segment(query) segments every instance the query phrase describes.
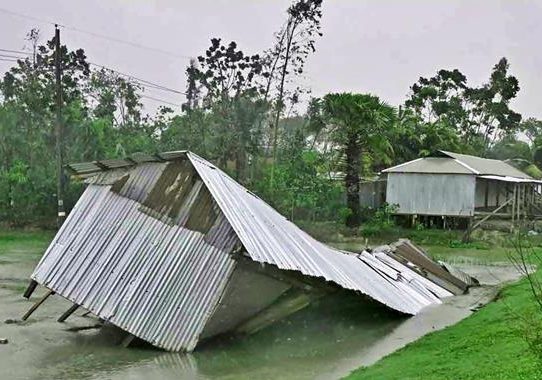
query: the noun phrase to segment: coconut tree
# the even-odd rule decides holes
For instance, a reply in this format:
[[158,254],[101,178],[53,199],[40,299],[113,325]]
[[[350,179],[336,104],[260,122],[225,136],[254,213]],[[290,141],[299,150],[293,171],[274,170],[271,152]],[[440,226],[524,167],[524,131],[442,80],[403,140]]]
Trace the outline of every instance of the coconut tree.
[[387,156],[392,150],[387,137],[390,128],[392,128],[396,119],[396,110],[382,101],[376,96],[368,94],[335,93],[324,96],[322,103],[322,109],[324,118],[330,127],[331,137],[336,146],[344,157],[345,175],[344,181],[346,190],[347,206],[351,211],[346,220],[346,226],[355,227],[360,224],[360,201],[359,196],[360,184],[360,173],[362,166],[362,157],[367,156],[378,157]]

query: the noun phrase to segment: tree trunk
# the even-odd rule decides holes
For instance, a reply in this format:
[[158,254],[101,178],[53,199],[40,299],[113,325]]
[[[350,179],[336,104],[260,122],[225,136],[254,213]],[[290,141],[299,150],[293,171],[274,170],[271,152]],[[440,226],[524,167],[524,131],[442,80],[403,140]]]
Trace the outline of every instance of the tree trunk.
[[247,157],[246,152],[242,143],[242,141],[239,141],[239,144],[237,148],[235,165],[236,163],[236,180],[241,183],[244,183],[246,178],[246,165]]
[[357,227],[360,223],[360,187],[359,183],[360,181],[359,174],[361,154],[361,148],[356,140],[355,135],[349,139],[349,140],[346,146],[345,155],[346,153],[346,165],[345,186],[346,190],[347,206],[351,211],[350,215],[346,218],[346,226],[351,227]]

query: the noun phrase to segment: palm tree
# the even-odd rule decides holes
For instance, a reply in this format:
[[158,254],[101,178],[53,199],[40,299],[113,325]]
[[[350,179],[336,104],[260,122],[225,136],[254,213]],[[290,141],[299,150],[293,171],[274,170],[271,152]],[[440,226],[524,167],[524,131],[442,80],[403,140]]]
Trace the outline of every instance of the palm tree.
[[347,207],[352,211],[346,220],[346,225],[350,227],[360,226],[360,206],[359,191],[361,161],[363,154],[386,154],[392,150],[387,137],[387,126],[392,126],[396,117],[396,109],[381,101],[378,97],[368,94],[335,93],[326,95],[323,100],[323,112],[325,120],[331,125],[332,129],[331,135],[334,142],[345,156],[345,184],[347,199]]

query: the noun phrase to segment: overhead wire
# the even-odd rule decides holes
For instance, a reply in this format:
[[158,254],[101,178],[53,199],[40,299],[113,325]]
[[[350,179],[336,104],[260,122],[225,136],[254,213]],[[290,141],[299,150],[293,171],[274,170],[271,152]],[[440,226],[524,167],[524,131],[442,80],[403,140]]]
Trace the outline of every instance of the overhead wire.
[[174,93],[184,95],[186,95],[186,93],[179,90],[175,89],[159,84],[134,76],[130,74],[124,73],[106,66],[98,64],[91,62],[88,64],[108,70],[120,75],[141,83],[145,88],[145,85],[153,88]]
[[[68,25],[62,24],[48,20],[2,8],[0,8],[0,12],[5,14],[46,24],[56,26],[79,33],[86,34],[94,37],[111,41],[117,43],[123,44],[137,48],[161,53],[179,58],[185,58],[190,59],[194,56],[185,55],[145,45],[139,43],[105,35],[91,31]],[[130,74],[124,73],[106,66],[90,62],[88,64],[111,71],[138,83],[141,87],[163,91],[186,96],[185,92],[175,89],[140,78]],[[4,54],[0,54],[0,61],[9,62],[17,62],[17,60],[26,58],[17,56]],[[155,101],[174,106],[178,106],[178,104],[162,99],[143,94],[141,98],[144,98]],[[32,53],[25,51],[1,48],[0,52],[17,54],[32,55]]]
[[117,37],[114,37],[99,33],[83,29],[73,26],[50,21],[33,16],[9,10],[10,9],[0,8],[0,12],[9,15],[21,18],[23,18],[47,24],[61,27],[67,30],[70,30],[75,32],[89,35],[98,38],[121,44],[122,44],[137,48],[156,52],[178,58],[189,59],[195,58],[194,56],[181,54],[166,50],[142,44],[137,42],[125,40]]
[[173,106],[178,107],[181,105],[161,99],[153,97],[143,94],[141,95],[139,95],[143,98],[159,102],[169,105]]
[[4,49],[0,48],[0,52],[5,52],[9,53],[22,54],[30,55],[32,54],[31,52],[21,51],[20,50]]
[[18,56],[12,55],[0,54],[0,57],[5,58],[23,59],[29,58],[27,57]]

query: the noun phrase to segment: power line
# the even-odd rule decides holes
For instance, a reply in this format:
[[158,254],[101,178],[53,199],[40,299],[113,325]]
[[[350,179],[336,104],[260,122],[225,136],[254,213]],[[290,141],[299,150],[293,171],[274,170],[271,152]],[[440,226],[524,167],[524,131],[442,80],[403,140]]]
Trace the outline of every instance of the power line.
[[6,9],[2,8],[0,8],[0,12],[13,16],[21,18],[28,19],[42,23],[53,25],[54,25],[58,24],[59,26],[63,26],[59,24],[58,23],[54,23],[50,21],[42,19],[32,16],[20,13]]
[[129,74],[124,73],[106,66],[100,65],[95,63],[89,62],[91,65],[114,72],[115,73],[133,80],[140,83],[144,87],[149,87],[182,95],[186,95],[186,93],[182,91],[175,89],[143,79],[134,76]]
[[177,107],[179,107],[179,104],[177,104],[161,99],[153,97],[146,95],[145,96],[144,94],[140,97],[152,100],[166,104]]
[[5,58],[23,59],[25,59],[28,57],[23,57],[19,56],[11,55],[0,54],[0,57]]
[[193,56],[185,55],[149,46],[145,45],[139,43],[105,35],[91,31],[82,29],[72,26],[53,22],[25,14],[12,11],[4,8],[0,8],[0,12],[13,16],[21,18],[28,19],[51,25],[57,25],[65,29],[71,30],[80,33],[89,35],[98,38],[111,41],[116,43],[123,44],[133,47],[146,50],[152,51],[171,56],[178,58],[190,59],[195,57]]
[[17,50],[5,49],[1,49],[0,47],[0,51],[3,52],[11,53],[22,54],[30,55],[33,53]]
[[75,27],[69,26],[64,26],[65,29],[71,30],[80,33],[86,34],[95,37],[121,44],[123,44],[137,48],[156,52],[178,58],[189,59],[196,58],[193,56],[183,55],[165,50],[145,45],[139,43],[108,36],[90,31],[81,29]]
[[[92,62],[89,62],[90,65],[105,69],[132,80],[136,82],[142,86],[142,87],[159,90],[181,95],[186,95],[185,92],[152,82],[148,80],[133,76],[133,75],[125,73],[119,71],[106,66],[97,64]],[[15,55],[0,54],[0,58],[4,58],[3,61],[13,62],[17,62],[18,59],[23,59],[26,57],[13,56]],[[13,50],[0,48],[0,51],[8,51],[18,53],[23,51],[19,51]],[[32,53],[25,53],[30,55]]]

